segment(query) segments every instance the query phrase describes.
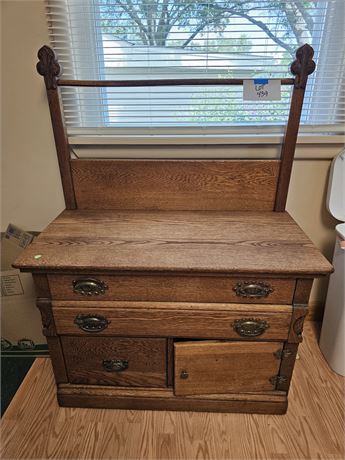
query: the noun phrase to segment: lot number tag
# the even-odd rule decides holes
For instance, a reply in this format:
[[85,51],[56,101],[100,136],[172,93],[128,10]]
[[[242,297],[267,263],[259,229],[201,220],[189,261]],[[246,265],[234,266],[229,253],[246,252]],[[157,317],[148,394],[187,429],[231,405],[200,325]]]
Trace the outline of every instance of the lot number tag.
[[272,101],[281,99],[281,81],[276,79],[272,80],[266,79],[255,79],[253,80],[244,80],[243,85],[243,100],[248,101]]

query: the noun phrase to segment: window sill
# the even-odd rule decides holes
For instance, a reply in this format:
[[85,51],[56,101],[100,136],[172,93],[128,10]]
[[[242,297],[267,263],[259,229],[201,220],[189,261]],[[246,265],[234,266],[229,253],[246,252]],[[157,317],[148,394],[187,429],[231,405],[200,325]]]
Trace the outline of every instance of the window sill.
[[[174,135],[170,134],[164,135],[161,134],[147,135],[142,134],[138,135],[126,134],[122,135],[118,134],[114,135],[98,134],[99,135],[73,134],[69,136],[69,144],[76,146],[82,146],[103,145],[107,146],[122,145],[136,146],[159,145],[241,145],[245,144],[258,145],[266,144],[271,145],[278,145],[282,143],[283,138],[283,134],[265,134],[261,135],[253,134],[238,135],[234,134],[186,134]],[[297,144],[344,144],[345,138],[344,134],[305,134],[301,133],[298,138]]]

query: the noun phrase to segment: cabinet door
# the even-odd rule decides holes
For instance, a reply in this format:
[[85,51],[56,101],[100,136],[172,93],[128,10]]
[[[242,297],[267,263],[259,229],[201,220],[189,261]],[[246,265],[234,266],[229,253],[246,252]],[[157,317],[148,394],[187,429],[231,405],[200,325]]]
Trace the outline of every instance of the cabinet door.
[[260,392],[274,390],[276,385],[269,380],[279,373],[280,359],[276,357],[274,353],[283,348],[283,343],[275,342],[238,342],[196,341],[194,342],[178,342],[174,344],[175,358],[175,395],[182,395],[218,394],[236,392]]

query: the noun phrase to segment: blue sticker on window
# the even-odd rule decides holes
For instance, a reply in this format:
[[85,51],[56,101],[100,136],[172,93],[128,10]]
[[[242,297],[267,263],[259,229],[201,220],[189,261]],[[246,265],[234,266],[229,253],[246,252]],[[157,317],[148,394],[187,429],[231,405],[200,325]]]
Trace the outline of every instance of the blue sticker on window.
[[268,79],[254,79],[254,84],[268,84]]

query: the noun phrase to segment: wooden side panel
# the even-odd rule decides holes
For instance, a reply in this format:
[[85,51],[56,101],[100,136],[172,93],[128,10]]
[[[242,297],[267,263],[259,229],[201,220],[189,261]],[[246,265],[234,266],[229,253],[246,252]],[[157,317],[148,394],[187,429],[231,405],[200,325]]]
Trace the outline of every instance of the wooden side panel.
[[98,336],[164,337],[209,338],[217,338],[245,340],[252,340],[253,336],[244,337],[234,330],[234,321],[247,318],[253,318],[267,322],[268,328],[259,335],[255,336],[255,341],[270,340],[287,340],[291,319],[291,306],[276,306],[279,312],[272,307],[272,311],[263,311],[262,306],[242,306],[233,310],[223,310],[214,303],[208,310],[188,308],[184,310],[180,308],[172,309],[148,308],[115,308],[111,305],[107,308],[101,308],[97,305],[88,308],[58,307],[53,308],[56,327],[59,334],[86,336],[88,333],[79,328],[75,321],[76,317],[81,318],[90,315],[100,315],[110,323],[101,331],[92,333]]
[[38,298],[50,298],[51,296],[49,286],[48,279],[46,274],[39,274],[33,273],[32,275],[35,286],[36,294]]
[[302,334],[303,330],[304,321],[309,310],[305,307],[297,306],[293,306],[291,322],[288,341],[291,343],[297,343],[302,342],[303,338]]
[[[113,338],[109,337],[88,337],[61,337],[68,376],[71,383],[130,386],[143,386],[166,387],[166,339]],[[119,360],[127,362],[127,368],[120,370],[107,370],[104,365],[104,361]]]
[[[87,274],[83,275],[48,275],[52,298],[59,300],[80,300],[95,301],[95,296],[85,296],[73,292],[73,280],[92,278],[105,283],[108,287],[105,292],[96,296],[97,300],[138,301],[179,302],[227,302],[238,303],[291,304],[295,287],[295,279],[283,279],[251,277],[252,278],[221,276],[143,275],[98,275]],[[262,297],[247,297],[236,294],[235,290],[237,285],[246,281],[261,282],[268,286],[273,291]]]
[[280,362],[273,354],[284,344],[280,343],[222,342],[196,342],[175,343],[175,394],[179,396],[188,395],[197,395],[217,393],[261,391],[267,391],[275,389],[275,385],[270,382],[270,378],[278,374]]
[[50,355],[54,374],[55,379],[57,384],[62,383],[67,383],[68,381],[65,364],[64,358],[61,345],[60,338],[57,336],[46,336],[47,341]]
[[295,364],[296,357],[298,349],[299,343],[291,343],[285,342],[283,350],[283,356],[281,361],[281,365],[279,375],[286,377],[286,379],[278,383],[276,388],[280,390],[287,391],[289,390],[290,385]]
[[175,210],[232,210],[273,211],[280,160],[137,160],[72,160],[71,164],[76,200],[78,209]]
[[37,297],[36,305],[40,312],[42,323],[42,332],[46,337],[52,364],[55,379],[57,384],[62,383],[67,383],[68,381],[62,349],[60,339],[57,335],[52,309],[49,286],[47,275],[43,274],[33,274],[33,278],[35,286]]
[[314,279],[298,279],[296,283],[296,287],[293,299],[293,304],[296,305],[302,305],[307,306],[309,301],[310,294]]
[[38,298],[36,304],[36,305],[39,310],[41,315],[42,327],[42,332],[46,337],[52,336],[56,336],[56,329],[53,315],[52,311],[52,307],[50,299],[42,299]]

